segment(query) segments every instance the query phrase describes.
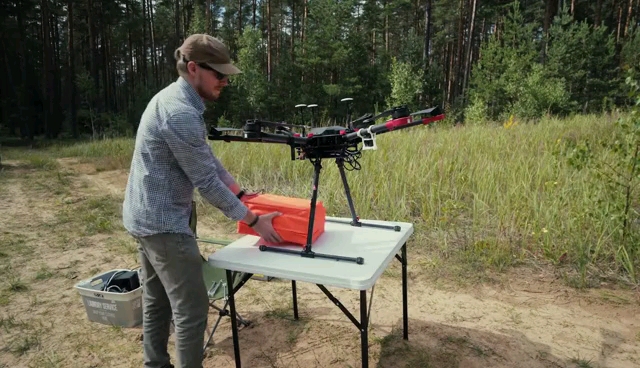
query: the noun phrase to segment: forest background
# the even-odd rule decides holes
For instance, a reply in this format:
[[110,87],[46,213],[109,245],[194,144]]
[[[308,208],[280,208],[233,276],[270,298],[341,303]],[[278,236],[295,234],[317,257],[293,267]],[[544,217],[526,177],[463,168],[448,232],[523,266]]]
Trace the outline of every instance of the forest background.
[[[44,137],[53,138],[87,135],[94,137],[132,135],[148,101],[157,91],[176,79],[174,51],[188,34],[206,31],[227,43],[243,74],[234,78],[220,101],[208,105],[206,120],[210,125],[241,126],[246,119],[255,118],[294,122],[343,123],[346,107],[339,100],[354,97],[354,115],[383,110],[402,103],[414,109],[438,105],[444,108],[450,123],[508,120],[511,115],[522,121],[543,117],[609,112],[629,105],[625,81],[626,73],[637,63],[640,52],[640,39],[637,29],[640,1],[628,0],[390,0],[374,1],[340,0],[126,0],[104,1],[14,0],[1,3],[2,64],[0,136]],[[318,106],[294,108],[299,104]]]

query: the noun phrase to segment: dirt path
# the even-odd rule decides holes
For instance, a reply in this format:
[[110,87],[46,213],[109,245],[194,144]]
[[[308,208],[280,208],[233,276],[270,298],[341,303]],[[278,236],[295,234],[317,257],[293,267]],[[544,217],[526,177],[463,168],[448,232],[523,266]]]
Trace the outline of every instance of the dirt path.
[[[561,281],[544,272],[522,269],[510,271],[501,284],[459,288],[449,286],[442,280],[427,280],[416,261],[411,263],[414,252],[409,247],[409,342],[402,341],[402,321],[400,267],[394,263],[374,288],[369,341],[370,367],[640,367],[640,298],[637,291],[617,291],[606,289],[579,291],[564,286]],[[55,232],[48,224],[57,219],[56,200],[34,197],[34,189],[24,181],[33,179],[26,170],[0,182],[0,215],[3,262],[27,285],[21,293],[15,282],[3,285],[4,301],[0,314],[0,367],[139,367],[141,359],[140,328],[119,329],[87,321],[83,305],[72,284],[98,270],[131,266],[135,261],[135,253],[125,234],[118,228],[112,233],[85,235],[79,240],[58,234],[51,243],[39,241],[39,234]],[[298,284],[300,321],[292,321],[290,282],[284,280],[251,281],[239,292],[237,303],[240,313],[252,321],[252,326],[240,330],[242,360],[246,367],[360,367],[360,341],[357,329],[315,285]],[[125,170],[96,172],[90,164],[81,164],[73,160],[61,160],[61,165],[75,173],[70,179],[71,198],[88,198],[107,195],[120,199],[127,177]],[[204,363],[204,367],[234,367],[230,325],[226,318],[219,326]],[[356,292],[329,288],[355,315],[359,306]],[[220,229],[205,221],[200,224],[204,236],[231,236],[235,234],[219,234]],[[8,162],[10,170],[23,170],[18,163]],[[203,245],[203,254],[213,251],[213,246]],[[47,269],[51,276],[43,280],[42,271]],[[212,321],[218,315],[210,313]]]

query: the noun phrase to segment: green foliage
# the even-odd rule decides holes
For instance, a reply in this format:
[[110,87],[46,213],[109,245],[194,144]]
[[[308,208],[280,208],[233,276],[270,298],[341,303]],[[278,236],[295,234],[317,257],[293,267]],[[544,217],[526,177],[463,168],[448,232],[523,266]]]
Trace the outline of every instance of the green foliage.
[[401,105],[407,105],[411,109],[415,108],[417,99],[422,89],[422,83],[424,71],[423,69],[416,70],[408,63],[399,61],[394,57],[392,59],[390,79],[392,88],[391,93],[387,101],[387,106],[390,107]]
[[[494,33],[481,47],[481,58],[473,69],[469,94],[469,104],[464,112],[468,120],[479,121],[484,119],[505,121],[512,114],[521,119],[537,119],[547,114],[590,113],[610,110],[615,104],[620,102],[618,68],[615,59],[615,43],[611,32],[605,27],[594,28],[585,21],[576,21],[565,9],[555,18],[550,28],[545,50],[540,50],[541,45],[534,29],[536,23],[526,22],[520,10],[520,2],[515,1],[510,9],[501,32]],[[628,55],[634,47],[628,45]]]
[[206,33],[206,21],[204,12],[202,7],[196,6],[194,8],[192,18],[188,28],[187,34],[186,36],[197,33]]
[[606,207],[608,216],[619,224],[617,234],[620,240],[620,247],[617,254],[625,270],[633,281],[640,281],[638,272],[640,265],[640,86],[635,69],[631,69],[626,79],[629,95],[633,102],[630,115],[619,118],[616,122],[616,129],[611,140],[605,142],[605,146],[610,152],[609,156],[601,159],[596,166],[598,177],[603,182],[603,196],[600,203]]
[[226,116],[222,115],[224,116],[220,116],[217,121],[217,127],[233,127],[233,126],[232,122],[227,119]]
[[640,32],[638,27],[632,26],[630,29],[629,36],[623,44],[621,52],[621,63],[623,71],[627,71],[632,68],[637,68],[640,64]]
[[594,228],[584,229],[584,231],[597,233],[597,237],[587,242],[575,240],[575,248],[571,255],[581,276],[577,283],[583,286],[587,284],[587,269],[594,263],[606,256],[615,259],[615,272],[622,272],[631,283],[640,282],[640,276],[638,272],[640,268],[640,85],[632,69],[625,82],[634,105],[630,112],[615,119],[609,119],[611,127],[605,135],[578,136],[573,133],[557,140],[553,151],[573,173],[568,175],[581,175],[591,189],[590,194],[583,199],[585,206],[574,214],[574,221],[594,224]]
[[267,77],[263,73],[261,66],[262,56],[264,53],[264,45],[261,38],[261,34],[259,30],[246,26],[239,40],[238,67],[242,73],[234,77],[233,83],[238,87],[234,92],[234,97],[241,100],[236,100],[239,105],[235,107],[240,111],[247,110],[258,113],[262,113],[266,112],[266,106],[268,90],[267,81]]
[[471,98],[470,102],[465,110],[465,122],[474,124],[475,123],[483,123],[487,122],[488,110],[486,102],[478,94],[474,94]]
[[608,107],[608,97],[616,98],[617,90],[619,82],[617,78],[618,70],[615,59],[615,40],[605,27],[594,28],[585,21],[577,22],[568,13],[566,9],[556,17],[549,31],[549,43],[545,68],[549,77],[566,80],[564,87],[569,95],[569,100],[563,104],[558,112],[600,112]]
[[[549,97],[557,96],[559,88],[554,81],[547,81],[541,70],[535,66],[538,53],[534,41],[533,23],[525,23],[520,8],[519,2],[514,2],[511,9],[506,17],[502,32],[492,34],[488,41],[484,43],[481,49],[481,58],[473,69],[469,93],[472,111],[469,111],[474,119],[479,119],[478,112],[486,110],[488,120],[505,120],[514,110],[523,114],[528,118],[540,116],[545,113],[548,106],[553,105],[554,101],[549,101]],[[545,84],[540,87],[537,83],[544,80]]]
[[550,113],[556,112],[564,107],[568,100],[568,95],[565,88],[565,84],[562,79],[550,77],[541,64],[533,63],[529,74],[525,76],[524,80],[508,84],[506,87],[507,94],[514,97],[512,105],[507,107],[507,112],[523,119],[535,119]]

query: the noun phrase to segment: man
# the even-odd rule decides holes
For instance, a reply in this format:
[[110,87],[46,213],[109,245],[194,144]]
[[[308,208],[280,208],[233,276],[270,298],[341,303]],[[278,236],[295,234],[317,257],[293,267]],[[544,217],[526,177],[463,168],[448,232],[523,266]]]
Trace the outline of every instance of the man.
[[258,216],[250,211],[241,200],[243,191],[214,155],[206,140],[206,129],[202,115],[205,109],[204,101],[215,101],[228,83],[228,75],[242,73],[232,63],[226,45],[210,35],[196,34],[187,38],[175,54],[179,78],[152,98],[142,116],[138,130],[123,206],[123,223],[128,232],[137,239],[144,282],[143,333],[144,367],[151,368],[172,367],[167,349],[171,319],[175,324],[177,365],[182,368],[202,367],[204,336],[208,312],[208,298],[203,279],[201,254],[189,223],[192,206],[193,190],[197,188],[203,197],[231,220],[245,222],[267,241],[283,241],[272,226],[272,218],[280,213]]

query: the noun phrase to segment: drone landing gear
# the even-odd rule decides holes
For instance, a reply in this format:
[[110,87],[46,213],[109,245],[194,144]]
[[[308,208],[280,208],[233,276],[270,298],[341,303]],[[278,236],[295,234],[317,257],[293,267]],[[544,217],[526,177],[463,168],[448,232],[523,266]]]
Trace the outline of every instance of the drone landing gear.
[[364,259],[361,257],[347,257],[336,255],[327,254],[319,253],[315,252],[310,249],[307,250],[306,245],[304,250],[299,251],[287,249],[272,247],[264,245],[260,245],[259,248],[262,251],[267,251],[290,254],[299,255],[303,257],[310,258],[319,258],[332,259],[338,261],[343,261],[354,262],[360,265],[364,263]]
[[363,264],[365,260],[361,257],[347,257],[336,255],[326,254],[314,252],[311,247],[315,215],[320,172],[321,168],[322,168],[320,159],[313,161],[314,167],[314,172],[313,187],[309,219],[306,244],[301,251],[263,245],[259,246],[260,251],[267,251],[299,255],[308,258],[319,258],[332,259],[338,261],[345,261],[354,262],[358,264]]
[[[332,259],[338,261],[344,261],[353,262],[362,265],[365,260],[361,257],[348,257],[336,255],[319,253],[312,251],[312,238],[313,232],[320,172],[322,168],[321,159],[318,158],[312,161],[314,166],[314,174],[312,195],[309,220],[307,235],[307,240],[303,250],[298,251],[294,250],[264,245],[259,246],[260,251],[267,251],[297,255],[308,258],[317,258]],[[401,231],[400,226],[394,226],[366,223],[361,222],[356,214],[345,172],[344,163],[344,158],[337,158],[336,160],[344,187],[348,203],[352,218],[351,222],[334,219],[327,219],[326,221],[337,223],[347,223],[353,226],[360,227],[365,226],[388,229],[396,231]]]
[[344,220],[334,219],[328,219],[327,221],[338,223],[348,223],[353,226],[360,227],[364,226],[394,230],[395,231],[399,231],[401,230],[400,226],[385,225],[379,224],[365,223],[361,222],[359,218],[356,213],[352,198],[349,185],[347,181],[344,165],[344,159],[340,158],[336,158],[336,163],[339,169],[340,174],[345,191],[346,196],[352,219],[350,222]]

